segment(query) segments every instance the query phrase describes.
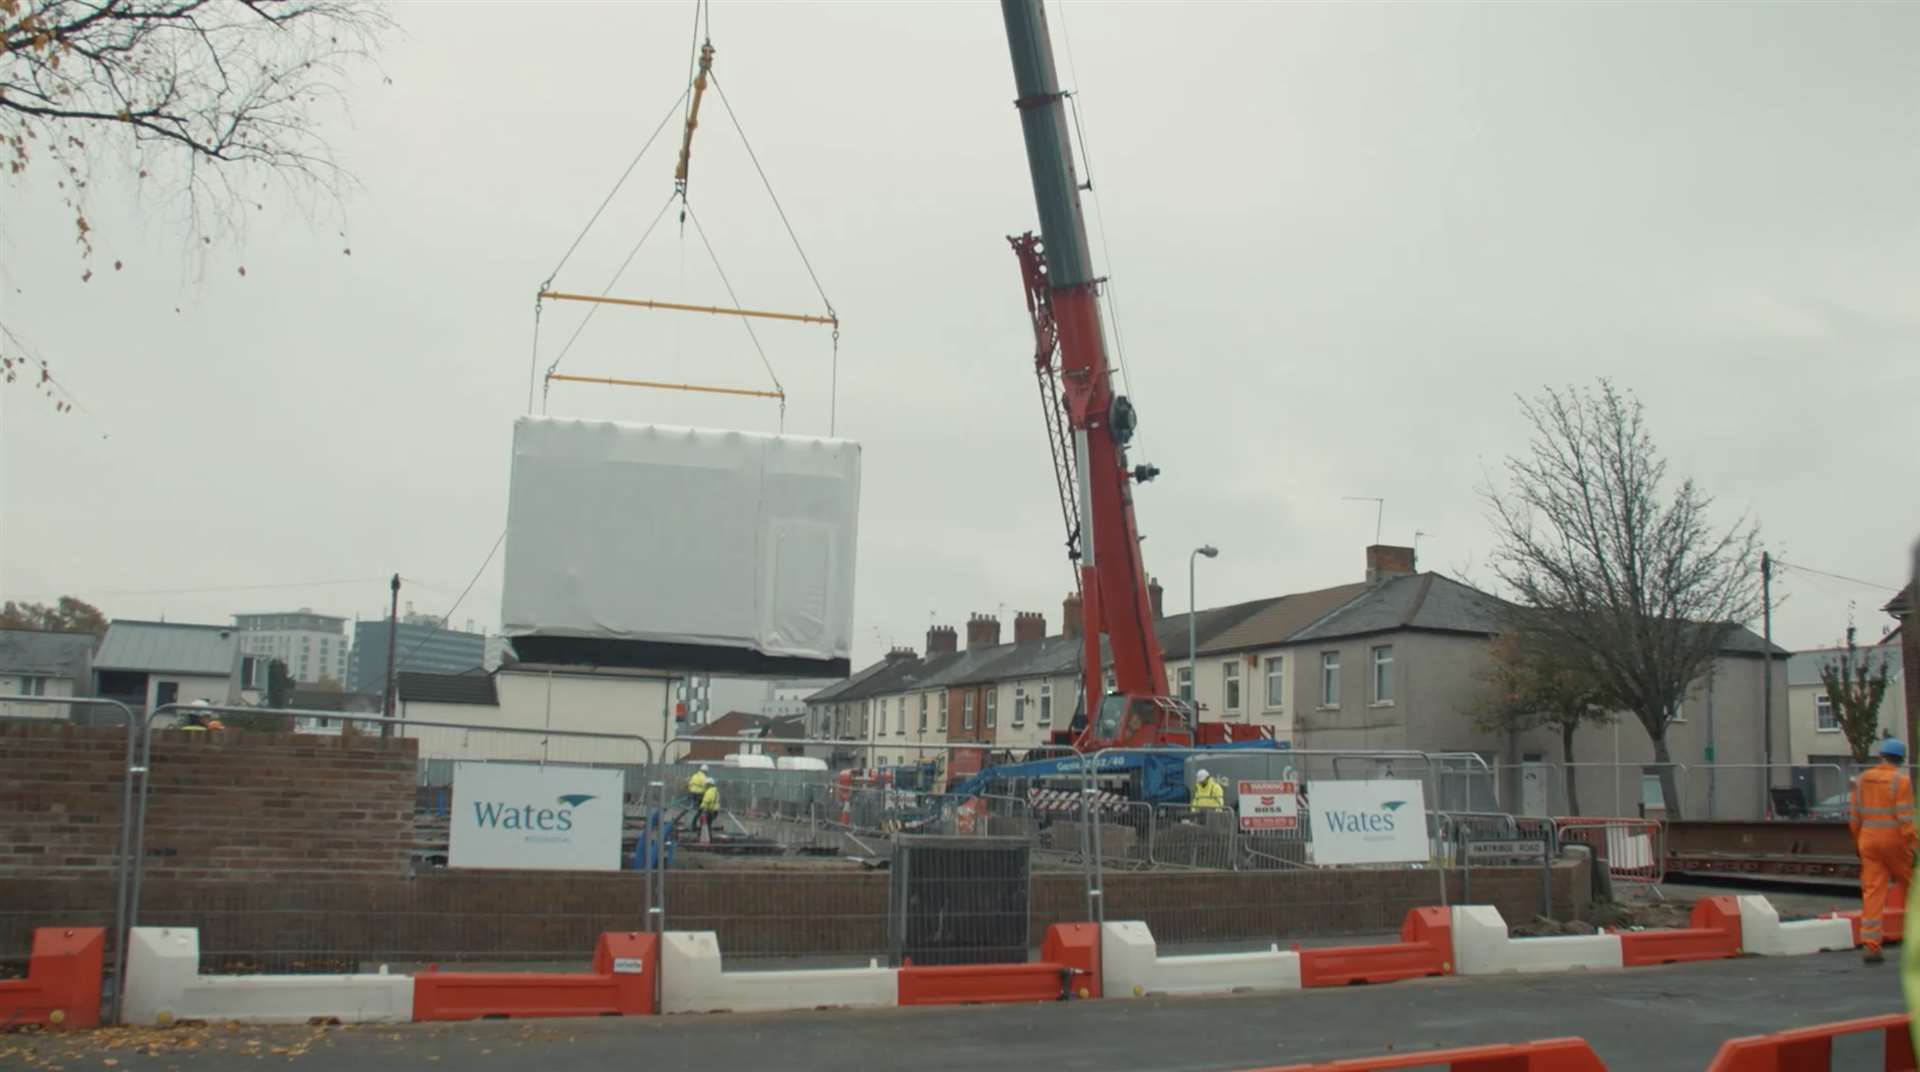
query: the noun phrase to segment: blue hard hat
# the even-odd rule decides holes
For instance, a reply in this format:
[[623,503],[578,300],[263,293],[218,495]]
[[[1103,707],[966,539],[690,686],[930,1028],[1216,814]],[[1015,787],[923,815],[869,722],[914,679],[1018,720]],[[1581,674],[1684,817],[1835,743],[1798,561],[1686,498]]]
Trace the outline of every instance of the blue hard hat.
[[1904,758],[1907,753],[1906,745],[1898,739],[1889,737],[1880,742],[1879,753],[1883,756],[1898,759]]

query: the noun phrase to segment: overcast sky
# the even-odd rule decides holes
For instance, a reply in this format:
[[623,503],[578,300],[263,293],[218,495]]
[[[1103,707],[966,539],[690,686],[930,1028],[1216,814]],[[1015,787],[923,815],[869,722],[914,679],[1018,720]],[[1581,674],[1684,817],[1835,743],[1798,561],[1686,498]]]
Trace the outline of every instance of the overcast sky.
[[[1920,213],[1920,9],[1910,5],[1316,5],[1077,3],[1050,7],[1063,81],[1079,89],[1132,392],[1143,421],[1135,459],[1164,471],[1137,499],[1148,564],[1184,610],[1188,549],[1212,541],[1223,554],[1200,568],[1202,606],[1358,580],[1375,510],[1342,496],[1385,497],[1384,541],[1418,542],[1421,565],[1485,581],[1489,534],[1475,488],[1526,440],[1512,395],[1604,374],[1639,394],[1673,467],[1715,494],[1724,520],[1751,513],[1781,559],[1886,586],[1884,590],[1783,568],[1776,637],[1795,647],[1838,639],[1850,609],[1871,638],[1920,520]],[[527,410],[535,290],[686,82],[691,4],[413,4],[332,129],[361,186],[346,199],[346,231],[270,200],[241,244],[194,263],[175,231],[114,186],[95,191],[96,269],[88,284],[46,169],[3,181],[0,318],[46,355],[84,409],[64,416],[20,385],[0,389],[0,595],[88,597],[112,615],[223,622],[233,613],[302,607],[372,617],[395,570],[419,611],[445,612],[503,531],[511,422]],[[716,4],[711,18],[719,77],[843,320],[837,431],[864,444],[855,664],[976,612],[1044,611],[1052,630],[1071,582],[1030,367],[1031,335],[1007,236],[1036,226],[999,11],[988,3]],[[690,199],[743,303],[812,312],[821,306],[724,113],[711,97],[695,147]],[[737,323],[611,309],[581,335],[562,371],[760,386],[767,379]],[[599,291],[672,189],[669,131],[554,284]],[[773,404],[556,385],[554,413],[773,430]],[[666,223],[641,250],[617,294],[725,303],[699,236]],[[817,327],[764,325],[760,336],[791,397],[788,431],[827,432],[830,339]],[[497,558],[453,617],[498,624]],[[540,333],[544,365],[581,315],[551,306]]]

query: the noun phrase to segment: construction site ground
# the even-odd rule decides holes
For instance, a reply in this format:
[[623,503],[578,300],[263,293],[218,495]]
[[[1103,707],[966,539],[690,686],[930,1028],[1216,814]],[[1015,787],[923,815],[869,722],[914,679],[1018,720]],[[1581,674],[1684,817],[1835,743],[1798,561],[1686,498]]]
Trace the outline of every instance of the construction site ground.
[[[1866,967],[1854,953],[1766,960],[1752,958],[1627,971],[1526,977],[1460,978],[1281,994],[987,1007],[939,1008],[347,1027],[118,1029],[78,1035],[0,1035],[0,1069],[237,1071],[291,1063],[308,1072],[412,1072],[425,1068],[484,1069],[565,1068],[572,1072],[622,1072],[640,1066],[844,1072],[853,1053],[923,1072],[971,1072],[1008,1065],[1105,1072],[1250,1069],[1291,1062],[1565,1035],[1586,1037],[1611,1068],[1653,1072],[1701,1072],[1721,1042],[1731,1037],[1903,1010],[1896,966]],[[1835,1067],[1878,1067],[1869,1042],[1838,1048]]]

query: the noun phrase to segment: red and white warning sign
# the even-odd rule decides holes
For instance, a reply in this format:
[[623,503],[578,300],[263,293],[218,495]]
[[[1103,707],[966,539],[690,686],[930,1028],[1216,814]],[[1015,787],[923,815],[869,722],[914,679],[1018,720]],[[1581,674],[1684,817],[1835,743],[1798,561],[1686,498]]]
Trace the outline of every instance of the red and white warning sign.
[[1239,825],[1242,831],[1271,830],[1290,830],[1298,827],[1298,785],[1292,781],[1241,780],[1237,782]]

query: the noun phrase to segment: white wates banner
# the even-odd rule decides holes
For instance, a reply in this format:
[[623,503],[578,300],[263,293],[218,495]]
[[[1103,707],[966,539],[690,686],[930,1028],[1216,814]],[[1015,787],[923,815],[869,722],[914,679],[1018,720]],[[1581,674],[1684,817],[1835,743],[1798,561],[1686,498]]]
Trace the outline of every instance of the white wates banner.
[[624,772],[573,766],[462,762],[455,763],[450,824],[449,866],[456,868],[558,870],[619,870],[623,816]]
[[1308,788],[1313,860],[1318,865],[1425,863],[1430,855],[1422,782],[1417,780],[1379,780],[1357,781],[1313,781]]

